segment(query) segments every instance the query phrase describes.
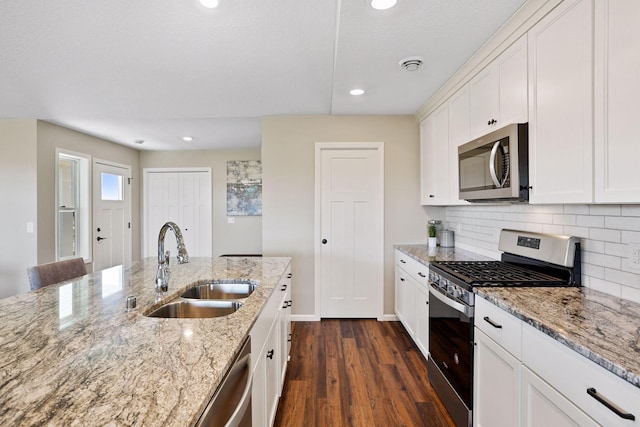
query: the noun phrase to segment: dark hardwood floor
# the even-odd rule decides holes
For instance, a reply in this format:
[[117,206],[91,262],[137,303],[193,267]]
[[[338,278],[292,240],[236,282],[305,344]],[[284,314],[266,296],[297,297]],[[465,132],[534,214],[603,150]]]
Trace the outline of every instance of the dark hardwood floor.
[[429,383],[427,376],[426,362],[399,322],[380,322],[372,320],[331,319],[318,322],[293,322],[292,327],[293,339],[287,375],[275,422],[275,427],[306,426],[349,426],[353,427],[370,426],[455,426]]

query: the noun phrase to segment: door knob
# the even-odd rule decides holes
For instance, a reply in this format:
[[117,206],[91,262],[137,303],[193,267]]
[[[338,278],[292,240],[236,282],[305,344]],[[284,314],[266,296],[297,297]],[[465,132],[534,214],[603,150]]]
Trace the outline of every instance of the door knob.
[[322,239],[322,244],[327,244],[327,239]]
[[102,240],[106,240],[108,238],[103,238],[99,236],[98,235],[97,240],[98,242]]

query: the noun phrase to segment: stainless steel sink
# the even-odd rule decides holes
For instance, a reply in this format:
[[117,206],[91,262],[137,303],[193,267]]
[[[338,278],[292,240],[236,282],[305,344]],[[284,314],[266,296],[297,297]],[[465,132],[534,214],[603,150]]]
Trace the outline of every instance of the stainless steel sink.
[[177,300],[179,301],[170,302],[158,308],[147,315],[149,317],[172,318],[212,318],[225,316],[233,313],[243,306],[241,302],[226,300]]
[[188,290],[180,296],[184,298],[199,299],[240,299],[248,297],[255,290],[258,285],[256,282],[248,280],[237,280],[217,280],[207,284],[199,285]]

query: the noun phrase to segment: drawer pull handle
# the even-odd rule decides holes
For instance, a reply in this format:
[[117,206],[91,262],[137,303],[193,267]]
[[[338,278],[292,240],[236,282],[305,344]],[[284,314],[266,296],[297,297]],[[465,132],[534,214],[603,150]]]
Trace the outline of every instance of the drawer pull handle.
[[502,325],[496,323],[491,319],[487,316],[486,315],[483,319],[488,323],[494,327],[495,328],[501,329],[502,327]]
[[604,397],[598,394],[596,388],[587,388],[587,394],[588,394],[613,412],[620,417],[624,419],[631,420],[635,420],[635,416],[630,413],[626,413],[615,404]]
[[418,275],[423,278],[426,278],[426,275],[424,273],[420,272],[418,272]]

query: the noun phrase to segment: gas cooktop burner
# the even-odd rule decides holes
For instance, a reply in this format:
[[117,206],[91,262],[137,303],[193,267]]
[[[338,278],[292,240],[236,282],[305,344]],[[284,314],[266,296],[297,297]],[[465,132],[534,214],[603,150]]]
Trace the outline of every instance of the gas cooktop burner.
[[441,261],[431,263],[456,278],[471,286],[560,286],[568,284],[566,280],[546,274],[500,261]]

